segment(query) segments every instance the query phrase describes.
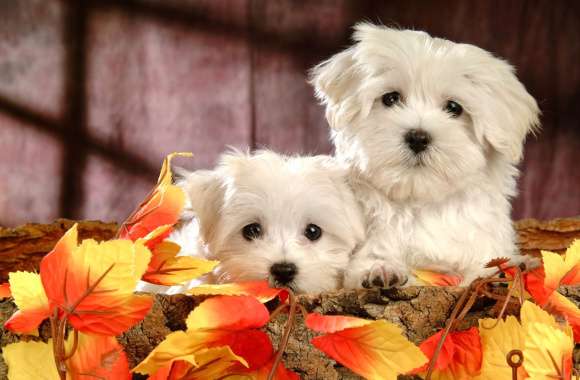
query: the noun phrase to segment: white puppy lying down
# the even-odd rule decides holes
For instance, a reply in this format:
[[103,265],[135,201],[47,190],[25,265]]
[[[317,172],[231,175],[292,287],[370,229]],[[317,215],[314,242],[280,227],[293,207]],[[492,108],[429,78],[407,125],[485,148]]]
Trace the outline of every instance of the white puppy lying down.
[[[299,292],[320,292],[342,288],[343,276],[353,251],[364,241],[364,228],[362,214],[346,182],[347,168],[338,166],[329,156],[299,157],[285,157],[266,150],[251,155],[233,152],[222,156],[220,164],[213,171],[180,172],[182,178],[176,183],[185,189],[190,202],[189,209],[192,219],[169,238],[181,245],[183,254],[200,255],[220,261],[220,266],[206,281],[218,283],[260,279],[268,279],[273,286],[288,286]],[[149,285],[140,289],[163,291],[173,293],[184,291],[187,286],[168,289]]]
[[311,73],[317,95],[326,105],[326,115],[331,127],[337,158],[350,165],[353,171],[351,180],[357,199],[361,202],[366,219],[368,242],[353,259],[345,280],[347,288],[373,284],[381,286],[405,284],[413,268],[441,271],[463,276],[465,284],[490,272],[483,266],[495,257],[509,257],[516,262],[522,260],[515,245],[515,235],[510,216],[510,200],[516,193],[517,164],[522,157],[523,143],[528,132],[538,125],[539,107],[514,74],[513,68],[506,62],[475,46],[431,37],[423,32],[393,29],[367,24],[355,26],[354,45],[317,66]]

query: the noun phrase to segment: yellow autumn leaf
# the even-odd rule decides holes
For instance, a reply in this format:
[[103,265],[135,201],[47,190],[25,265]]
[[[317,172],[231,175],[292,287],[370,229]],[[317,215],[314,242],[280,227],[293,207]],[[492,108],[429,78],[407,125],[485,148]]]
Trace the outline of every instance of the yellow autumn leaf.
[[[505,320],[485,319],[479,320],[479,332],[482,344],[482,362],[481,373],[476,380],[490,380],[507,379],[511,378],[512,370],[506,361],[506,356],[511,350],[518,349],[523,351],[525,335],[524,330],[516,318],[512,316],[508,316]],[[523,378],[523,368],[518,378]]]
[[32,379],[39,380],[59,380],[60,378],[54,360],[52,345],[52,340],[49,340],[48,344],[43,342],[23,341],[5,346],[2,350],[2,356],[8,368],[8,378],[11,380],[28,380]]
[[560,329],[541,323],[528,323],[526,330],[524,357],[524,367],[528,374],[530,380],[571,379],[572,357],[572,353],[574,346],[573,338]]
[[39,324],[45,319],[50,316],[50,310],[47,296],[43,287],[40,275],[36,273],[19,271],[9,273],[9,281],[13,299],[19,310],[5,323],[5,327],[10,330],[21,333],[31,333],[35,332]]
[[145,281],[155,284],[168,286],[179,285],[192,280],[200,276],[212,271],[219,262],[188,256],[177,256],[181,249],[178,244],[168,241],[163,241],[155,246],[152,250],[152,257],[149,263],[147,270],[142,279]]
[[163,341],[140,363],[132,370],[133,372],[152,375],[158,370],[174,361],[182,360],[190,363],[194,366],[197,365],[194,354],[198,351],[205,348],[208,338],[212,335],[211,332],[189,331],[177,331],[167,335]]
[[550,314],[537,305],[531,302],[527,301],[522,305],[520,312],[520,316],[521,324],[524,330],[528,328],[531,323],[541,323],[546,325],[557,329],[561,327],[556,321],[554,317]]
[[563,255],[547,251],[542,251],[542,259],[543,261],[545,274],[544,285],[549,291],[554,291],[561,285],[577,285],[580,281],[580,240],[575,240]]
[[383,320],[377,320],[362,326],[349,328],[313,338],[311,342],[314,346],[338,362],[349,368],[354,372],[368,379],[381,380],[396,380],[399,374],[403,374],[423,365],[427,362],[427,358],[421,350],[402,335],[402,330],[394,324]]
[[195,369],[188,372],[191,376],[191,378],[202,379],[215,379],[220,378],[226,374],[228,370],[238,363],[240,363],[247,368],[248,364],[244,358],[234,354],[230,347],[224,346],[200,350],[194,355],[196,364]]
[[194,155],[190,152],[173,152],[165,157],[163,162],[158,181],[158,185],[171,185],[172,181],[171,162],[174,157],[191,157]]

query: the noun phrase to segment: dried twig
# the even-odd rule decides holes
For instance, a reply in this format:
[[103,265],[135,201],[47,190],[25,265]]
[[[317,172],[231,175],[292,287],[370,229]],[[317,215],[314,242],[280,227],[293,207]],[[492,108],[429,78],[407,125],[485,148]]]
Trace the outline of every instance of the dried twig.
[[[501,258],[490,261],[487,265],[488,268],[498,267],[498,270],[487,278],[478,279],[472,282],[468,288],[464,291],[454,308],[428,365],[425,380],[430,380],[440,353],[446,338],[454,329],[459,321],[463,319],[471,309],[477,298],[484,296],[495,299],[499,302],[503,302],[495,324],[492,326],[482,326],[483,328],[490,329],[494,328],[503,316],[509,303],[514,301],[513,293],[517,285],[520,291],[516,301],[523,305],[523,281],[522,272],[519,268],[515,267],[515,275],[513,279],[509,279],[497,277],[503,270],[509,260],[505,258]],[[493,283],[511,283],[506,296],[496,294],[488,290],[488,286]],[[523,353],[520,352],[523,363]]]
[[297,302],[296,297],[294,293],[290,288],[284,289],[288,292],[289,308],[290,308],[287,322],[286,323],[282,337],[278,346],[277,352],[274,361],[273,366],[268,375],[267,380],[273,380],[279,364],[281,361],[284,352],[287,346],[290,334],[294,325],[296,316],[297,308]]

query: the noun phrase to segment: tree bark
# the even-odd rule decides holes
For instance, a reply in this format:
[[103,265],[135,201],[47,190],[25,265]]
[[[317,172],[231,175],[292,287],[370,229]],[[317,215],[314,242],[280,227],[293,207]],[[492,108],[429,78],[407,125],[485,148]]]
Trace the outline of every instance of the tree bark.
[[[385,319],[400,326],[408,339],[418,344],[443,327],[454,306],[464,289],[453,287],[409,287],[400,289],[377,289],[345,290],[332,293],[299,296],[298,299],[308,312],[316,312],[327,315],[347,315],[370,319]],[[119,342],[125,347],[131,368],[144,359],[153,348],[158,344],[172,331],[185,329],[185,320],[190,311],[202,301],[204,297],[190,297],[182,295],[157,295],[152,310],[143,321],[118,338]],[[360,378],[313,347],[309,342],[316,334],[305,327],[302,316],[298,314],[284,357],[286,366],[300,374],[303,379],[322,379],[326,380],[341,379],[348,380]],[[482,297],[459,325],[460,329],[476,326],[480,318],[497,316],[496,302]],[[41,325],[38,337],[30,336],[20,336],[4,330],[0,338],[0,347],[22,340],[40,340],[45,341],[51,336],[47,321]],[[275,343],[280,340],[286,320],[286,315],[279,315],[265,328]],[[11,300],[5,300],[0,303],[0,320],[2,324],[17,309]],[[563,287],[559,291],[576,304],[580,305],[580,287]],[[6,379],[7,368],[4,362],[0,359],[0,379]],[[580,355],[576,352],[575,357],[576,366],[580,367]],[[401,375],[399,379],[413,379]]]
[[[385,319],[399,325],[407,337],[417,344],[443,327],[463,289],[452,287],[445,288],[429,287],[410,287],[401,289],[366,289],[300,296],[299,301],[308,311],[331,315],[348,315],[371,319]],[[190,311],[205,298],[199,297],[157,295],[152,310],[142,322],[118,338],[126,350],[131,367],[140,362],[169,332],[185,328],[184,321]],[[6,281],[8,272],[16,270],[38,270],[38,263],[44,254],[49,251],[66,230],[72,226],[73,221],[59,220],[49,225],[37,225],[31,224],[15,229],[0,229],[0,281]],[[298,317],[283,358],[287,367],[299,373],[303,379],[360,379],[355,374],[337,364],[310,345],[309,341],[315,334],[304,327],[302,316]],[[538,255],[541,249],[562,252],[576,238],[580,238],[580,218],[547,221],[524,220],[516,223],[520,239],[519,243],[523,253]],[[494,300],[480,298],[458,327],[463,328],[476,325],[479,318],[498,316]],[[81,238],[110,239],[115,235],[116,225],[111,223],[91,222],[80,222],[79,227]],[[50,333],[47,322],[41,325],[38,337],[19,336],[4,330],[0,331],[0,347],[21,340],[48,340]],[[284,328],[286,316],[281,314],[265,328],[272,337],[274,342],[278,342]],[[2,325],[17,308],[9,298],[0,302],[0,321]],[[563,287],[560,291],[577,305],[580,305],[580,287]],[[4,361],[0,359],[0,379],[5,379],[7,371]],[[580,361],[580,355],[575,351],[575,361],[577,368]]]

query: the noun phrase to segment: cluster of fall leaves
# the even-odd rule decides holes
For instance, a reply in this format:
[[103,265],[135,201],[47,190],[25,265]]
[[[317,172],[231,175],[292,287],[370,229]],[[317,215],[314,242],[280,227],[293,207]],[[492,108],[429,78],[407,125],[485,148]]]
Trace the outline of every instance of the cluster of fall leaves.
[[[12,297],[19,310],[5,323],[4,328],[17,333],[34,335],[43,321],[49,319],[52,338],[47,342],[28,340],[4,346],[2,354],[9,370],[8,379],[130,379],[132,372],[148,375],[150,379],[298,379],[299,375],[285,368],[263,328],[272,318],[264,303],[278,297],[282,304],[289,302],[286,290],[270,288],[265,281],[217,285],[202,285],[188,290],[191,295],[211,295],[191,312],[186,321],[187,330],[171,332],[138,366],[130,369],[125,353],[116,338],[145,318],[153,303],[152,295],[134,293],[137,282],[142,280],[161,285],[178,285],[211,271],[219,263],[178,254],[181,247],[167,240],[185,205],[185,197],[181,189],[172,184],[170,161],[175,154],[165,158],[157,186],[122,226],[117,239],[99,243],[89,239],[79,243],[77,227],[73,226],[42,260],[39,273],[14,272],[9,275],[9,283],[0,285],[0,297]],[[314,313],[305,316],[305,325],[319,334],[310,342],[320,351],[367,379],[396,379],[398,374],[417,374],[424,377],[432,359],[432,379],[512,379],[512,368],[505,359],[512,350],[521,350],[523,362],[516,370],[518,379],[572,379],[572,353],[575,342],[580,342],[580,309],[556,291],[560,285],[576,285],[580,283],[580,241],[575,241],[563,256],[549,252],[542,252],[543,266],[518,277],[523,281],[519,296],[523,301],[519,320],[512,315],[502,319],[481,319],[478,327],[449,333],[440,345],[443,329],[417,346],[409,341],[398,326],[385,320],[374,321],[345,316],[325,316]],[[442,276],[420,273],[420,277],[429,285],[449,285],[455,282]],[[501,268],[507,277],[516,277],[514,268]]]

